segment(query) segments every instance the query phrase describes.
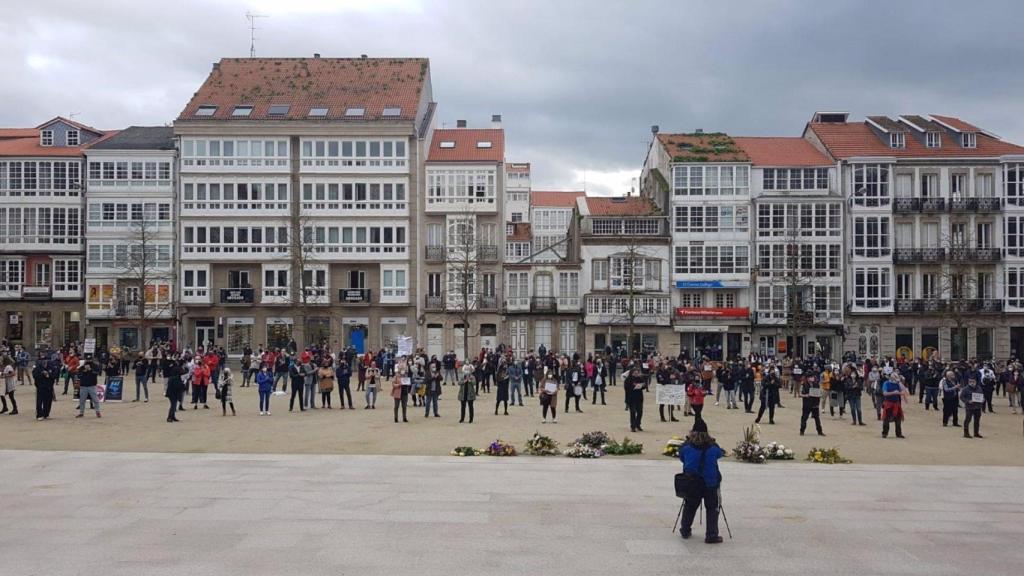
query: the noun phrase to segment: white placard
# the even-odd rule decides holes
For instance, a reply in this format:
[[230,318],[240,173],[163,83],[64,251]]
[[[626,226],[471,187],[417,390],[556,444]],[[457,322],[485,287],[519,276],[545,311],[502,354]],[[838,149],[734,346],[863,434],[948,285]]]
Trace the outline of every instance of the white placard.
[[971,396],[972,403],[984,403],[985,399],[984,398],[984,394],[980,393],[972,393]]
[[555,394],[558,389],[558,384],[554,382],[547,382],[544,386],[544,391],[549,394]]
[[686,395],[685,386],[681,385],[667,385],[657,384],[655,390],[655,395],[656,403],[662,405],[681,405],[685,403]]
[[84,340],[83,347],[83,354],[94,354],[96,346],[96,338],[88,338]]
[[399,357],[406,356],[411,356],[413,353],[413,339],[409,336],[399,336],[397,344],[397,354]]

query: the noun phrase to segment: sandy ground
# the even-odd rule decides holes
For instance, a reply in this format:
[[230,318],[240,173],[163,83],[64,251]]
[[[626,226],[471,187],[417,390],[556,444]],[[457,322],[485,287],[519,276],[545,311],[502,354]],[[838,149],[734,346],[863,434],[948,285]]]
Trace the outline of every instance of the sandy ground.
[[[59,394],[50,421],[34,420],[34,388],[19,386],[17,394],[22,412],[17,416],[0,415],[0,449],[81,450],[146,452],[445,455],[455,446],[470,445],[482,448],[498,437],[521,448],[536,430],[551,436],[565,446],[585,431],[602,430],[619,439],[625,435],[644,444],[643,458],[662,459],[661,451],[669,437],[686,433],[693,421],[687,418],[678,423],[661,423],[652,394],[647,397],[643,432],[631,434],[621,386],[609,388],[606,406],[581,403],[582,413],[561,414],[565,398],[559,397],[559,424],[542,424],[537,398],[525,398],[525,407],[509,407],[509,415],[494,416],[494,394],[483,394],[477,399],[474,424],[458,424],[459,409],[454,386],[445,386],[440,403],[440,418],[424,418],[422,408],[409,407],[409,424],[393,424],[391,397],[379,397],[376,410],[364,410],[361,396],[356,396],[357,410],[317,410],[289,413],[286,397],[272,397],[272,416],[259,416],[256,388],[235,388],[235,403],[240,415],[221,417],[219,401],[208,410],[189,408],[179,415],[182,423],[166,424],[167,401],[161,395],[162,384],[152,386],[150,403],[104,403],[102,420],[87,411],[84,419],[75,419],[77,402]],[[915,400],[907,407],[906,440],[880,438],[880,427],[869,401],[865,398],[866,427],[852,427],[847,419],[833,419],[824,413],[822,421],[827,438],[818,438],[810,424],[807,436],[799,436],[800,399],[783,396],[784,408],[777,411],[775,426],[761,424],[761,442],[778,441],[793,448],[799,460],[813,447],[838,447],[843,455],[861,464],[1024,465],[1024,416],[1011,414],[1006,398],[998,398],[995,415],[985,414],[982,419],[982,439],[963,439],[961,430],[941,426],[941,413],[926,411]],[[753,415],[711,404],[704,408],[711,432],[728,451],[742,438],[743,428],[752,424]],[[125,386],[126,397],[134,397],[134,383]]]

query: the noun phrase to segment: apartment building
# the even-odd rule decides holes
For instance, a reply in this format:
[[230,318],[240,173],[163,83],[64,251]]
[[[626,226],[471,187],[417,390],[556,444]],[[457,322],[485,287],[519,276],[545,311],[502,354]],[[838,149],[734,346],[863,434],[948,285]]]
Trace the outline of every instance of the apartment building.
[[648,198],[636,196],[621,197],[582,197],[577,199],[576,210],[579,226],[574,228],[573,240],[579,245],[582,263],[581,276],[581,293],[584,298],[583,315],[583,348],[585,352],[603,351],[608,348],[633,352],[658,350],[663,354],[676,355],[680,349],[672,324],[669,265],[672,239],[664,211]]
[[751,158],[731,136],[720,133],[664,134],[652,127],[653,136],[641,177],[642,193],[665,212],[671,228],[671,266],[671,294],[676,345],[687,355],[706,355],[714,360],[748,353],[751,348],[752,267],[751,212]]
[[845,349],[867,354],[917,356],[937,351],[945,358],[1003,358],[1024,351],[1024,319],[1017,313],[1022,312],[1022,241],[1021,171],[1024,166],[1024,148],[1004,141],[993,133],[959,119],[937,115],[871,116],[862,121],[849,121],[847,113],[816,113],[802,135],[836,163],[841,187],[848,206],[845,242],[850,253],[846,284],[848,310]]
[[88,336],[95,338],[98,348],[116,346],[137,350],[154,341],[171,341],[176,338],[175,293],[175,193],[176,151],[172,128],[132,126],[85,149],[87,192],[85,218],[86,271],[85,276],[85,314]]
[[528,220],[506,221],[505,270],[505,305],[506,343],[519,355],[543,348],[571,355],[582,350],[580,277],[582,265],[574,232],[577,201],[586,195],[581,191],[529,191]]
[[240,354],[245,345],[283,347],[293,338],[300,347],[326,340],[335,348],[353,346],[358,351],[393,345],[399,336],[414,334],[416,323],[416,223],[424,154],[434,117],[429,60],[414,58],[257,58],[220,60],[174,123],[181,153],[179,203],[181,343],[222,343],[232,357]]
[[80,339],[83,334],[83,260],[85,244],[82,227],[82,214],[85,189],[83,185],[83,149],[107,136],[105,132],[59,116],[34,128],[22,129],[0,129],[0,307],[4,315],[0,322],[3,338],[30,349],[42,349]]
[[504,152],[505,142],[500,115],[494,115],[490,128],[469,128],[466,120],[458,120],[455,129],[438,129],[433,132],[425,165],[426,194],[419,214],[424,251],[420,283],[424,288],[421,341],[429,354],[441,355],[453,349],[459,357],[476,353],[481,347],[494,348],[499,342],[499,328],[501,324],[502,275],[505,210],[504,206],[506,173]]

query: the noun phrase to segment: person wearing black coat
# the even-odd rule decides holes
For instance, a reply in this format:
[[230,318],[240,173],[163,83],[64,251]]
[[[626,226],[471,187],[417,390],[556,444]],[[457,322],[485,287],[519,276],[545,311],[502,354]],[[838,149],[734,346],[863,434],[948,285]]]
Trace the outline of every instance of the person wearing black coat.
[[168,398],[170,406],[167,418],[167,422],[180,422],[176,417],[176,412],[179,400],[184,391],[184,387],[182,379],[182,372],[186,369],[180,362],[172,362],[168,369],[168,376],[165,395]]
[[744,405],[745,413],[753,413],[753,407],[755,395],[755,390],[754,373],[748,363],[741,369],[740,373],[739,388],[741,399]]
[[648,388],[646,377],[641,374],[638,368],[633,368],[625,378],[624,384],[630,416],[630,426],[632,432],[643,431],[642,426],[644,395],[644,391]]
[[57,377],[57,373],[52,370],[45,359],[41,354],[32,372],[32,379],[36,389],[36,420],[42,420],[49,419],[50,412],[54,398],[54,387]]

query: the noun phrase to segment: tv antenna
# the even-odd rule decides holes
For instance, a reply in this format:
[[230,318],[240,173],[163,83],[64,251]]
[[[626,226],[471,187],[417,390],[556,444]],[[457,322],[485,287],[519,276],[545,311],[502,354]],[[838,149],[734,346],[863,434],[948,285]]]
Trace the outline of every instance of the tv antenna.
[[256,40],[255,32],[258,28],[256,25],[256,19],[269,17],[267,15],[259,14],[248,11],[246,13],[246,17],[249,22],[250,34],[250,58],[255,58],[255,38]]

